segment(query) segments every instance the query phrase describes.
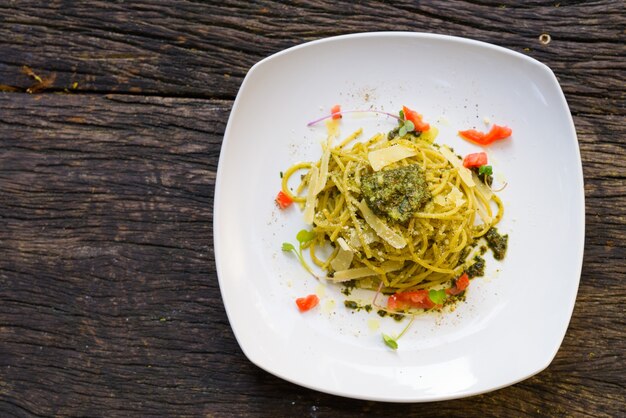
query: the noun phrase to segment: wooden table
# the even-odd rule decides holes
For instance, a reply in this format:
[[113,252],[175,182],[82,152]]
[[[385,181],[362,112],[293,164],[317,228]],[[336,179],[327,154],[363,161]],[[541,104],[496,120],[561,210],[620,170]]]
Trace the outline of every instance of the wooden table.
[[[0,2],[0,97],[0,416],[141,416],[164,415],[207,416],[523,416],[624,416],[626,412],[625,249],[626,231],[625,7],[621,1],[563,2],[438,1],[432,2],[353,2],[191,1],[5,1]],[[301,388],[268,374],[250,363],[239,349],[225,314],[215,271],[212,219],[214,182],[223,134],[233,100],[248,69],[258,60],[290,46],[332,35],[379,30],[423,31],[469,37],[503,46],[541,60],[555,71],[569,103],[577,129],[585,177],[587,234],[580,290],[570,327],[558,355],[548,369],[519,384],[485,395],[441,403],[396,405],[345,399]],[[535,167],[549,176],[551,167]]]

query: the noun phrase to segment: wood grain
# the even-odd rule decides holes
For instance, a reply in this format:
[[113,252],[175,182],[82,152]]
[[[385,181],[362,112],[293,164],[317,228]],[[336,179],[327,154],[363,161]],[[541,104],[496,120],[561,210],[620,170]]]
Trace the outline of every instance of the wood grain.
[[[626,269],[626,164],[624,3],[611,1],[541,2],[442,1],[432,2],[176,2],[131,2],[1,2],[0,7],[0,90],[12,92],[0,94],[0,416],[381,416],[626,416],[624,273]],[[586,245],[580,288],[569,331],[553,363],[537,376],[499,391],[462,400],[418,405],[397,405],[344,399],[295,386],[258,369],[241,353],[224,312],[216,276],[213,249],[212,209],[216,169],[223,133],[233,99],[248,68],[266,55],[303,42],[344,33],[381,30],[427,31],[469,37],[501,45],[535,57],[551,67],[561,83],[575,118],[584,170],[586,203]],[[20,70],[27,64],[41,76],[57,75],[52,86],[44,94],[30,95],[23,92],[35,82]],[[553,37],[547,46],[539,42],[541,32]]]
[[[23,64],[46,73],[57,73],[55,88],[92,92],[126,92],[175,96],[227,99],[234,97],[249,67],[259,60],[287,47],[324,37],[356,32],[392,30],[433,32],[473,38],[497,44],[529,55],[549,65],[557,74],[574,112],[595,113],[608,111],[624,115],[623,91],[626,63],[618,58],[626,53],[624,28],[626,24],[623,3],[608,1],[584,2],[533,2],[533,5],[502,2],[435,1],[431,2],[379,2],[345,3],[309,1],[293,2],[177,2],[175,8],[168,2],[123,2],[93,1],[77,3],[56,0],[43,9],[38,1],[0,4],[0,49],[0,78],[2,84],[26,88],[31,82],[18,71]],[[545,46],[538,40],[542,33],[550,33],[552,41]]]

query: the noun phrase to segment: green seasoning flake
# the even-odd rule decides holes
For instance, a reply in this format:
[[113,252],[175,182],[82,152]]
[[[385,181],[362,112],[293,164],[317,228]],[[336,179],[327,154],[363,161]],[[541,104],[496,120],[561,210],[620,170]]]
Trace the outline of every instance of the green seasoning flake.
[[364,305],[360,305],[356,302],[351,300],[345,300],[344,302],[344,306],[349,309],[355,310],[357,311],[364,310],[369,313],[372,309],[372,307],[370,304]]
[[400,223],[406,223],[431,197],[427,183],[418,165],[408,165],[408,166],[371,173],[363,176],[361,180],[361,190],[370,209],[378,215]]
[[477,256],[474,257],[474,263],[465,271],[467,274],[469,278],[480,277],[484,276],[485,270],[485,260],[481,257],[477,255]]
[[399,322],[403,320],[405,316],[403,314],[399,314],[399,313],[397,314],[391,314],[391,316],[394,320]]
[[344,303],[344,305],[346,308],[355,310],[359,308],[359,305],[354,301],[349,300],[345,300]]
[[350,280],[348,281],[343,283],[344,286],[342,290],[341,291],[344,295],[349,296],[354,288],[356,287],[356,281],[354,280]]
[[487,242],[488,247],[493,251],[494,257],[497,260],[502,260],[506,253],[508,242],[508,235],[500,235],[495,227],[491,227],[488,231],[484,236]]

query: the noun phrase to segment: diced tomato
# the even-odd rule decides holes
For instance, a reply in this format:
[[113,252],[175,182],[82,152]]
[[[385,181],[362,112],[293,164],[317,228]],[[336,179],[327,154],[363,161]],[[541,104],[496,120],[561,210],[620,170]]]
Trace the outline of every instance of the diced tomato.
[[496,125],[494,124],[491,129],[487,136],[487,140],[492,142],[498,140],[504,139],[510,137],[512,134],[512,129],[508,127],[504,126]]
[[456,281],[455,286],[445,290],[448,295],[455,295],[459,294],[469,287],[469,283],[470,285],[469,276],[465,273],[463,273]]
[[479,153],[475,153],[469,154],[464,158],[463,162],[463,166],[467,168],[478,167],[483,166],[481,165],[486,165],[488,161],[486,152],[481,152]]
[[465,139],[471,142],[481,145],[488,145],[498,140],[501,140],[510,137],[512,134],[512,129],[505,126],[496,125],[494,124],[489,132],[485,134],[485,133],[472,129],[471,130],[459,131],[459,135]]
[[332,120],[333,119],[338,119],[342,118],[342,115],[340,114],[341,110],[341,106],[338,104],[337,104],[331,107]]
[[459,130],[459,135],[463,138],[471,142],[484,145],[486,134],[473,129],[468,130],[460,131]]
[[391,310],[404,310],[412,308],[425,309],[429,309],[435,306],[435,305],[430,299],[428,295],[428,290],[417,290],[415,291],[410,291],[395,293],[388,298],[387,307]]
[[279,191],[279,192],[275,200],[278,206],[282,209],[284,209],[290,206],[293,202],[293,200],[286,194],[282,191]]
[[313,308],[318,305],[319,301],[318,295],[312,294],[308,295],[308,296],[296,299],[296,304],[300,312],[305,312]]
[[416,131],[424,132],[430,130],[430,125],[422,120],[422,115],[421,115],[415,111],[410,109],[403,105],[403,111],[405,120],[409,120],[409,121],[413,122]]

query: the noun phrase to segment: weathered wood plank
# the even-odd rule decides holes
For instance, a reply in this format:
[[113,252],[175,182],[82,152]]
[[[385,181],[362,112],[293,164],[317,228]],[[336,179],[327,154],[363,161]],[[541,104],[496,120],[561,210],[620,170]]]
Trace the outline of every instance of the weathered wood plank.
[[[20,71],[27,64],[42,76],[57,74],[49,92],[70,91],[78,95],[0,94],[0,416],[105,415],[314,416],[626,416],[624,353],[626,349],[623,280],[626,267],[626,125],[624,119],[626,14],[620,1],[556,2],[437,1],[433,2],[243,2],[149,1],[125,2],[28,1],[0,3],[0,90],[24,90],[34,82]],[[587,234],[581,284],[573,318],[561,349],[549,368],[531,379],[493,393],[462,400],[424,405],[394,405],[343,399],[297,387],[257,369],[240,352],[224,312],[215,273],[212,234],[212,211],[215,174],[225,122],[233,99],[248,68],[261,58],[293,45],[327,36],[374,30],[424,31],[469,37],[507,47],[536,58],[552,67],[559,79],[575,116],[585,176]],[[541,33],[551,34],[550,44],[538,42]]]
[[2,140],[0,148],[0,399],[16,413],[22,409],[39,414],[114,414],[175,412],[179,405],[210,404],[218,383],[211,367],[239,354],[233,339],[228,350],[211,343],[228,332],[214,269],[211,222],[214,179],[224,121],[230,102],[153,98],[0,94]]
[[[610,113],[624,115],[624,93],[626,62],[615,58],[626,55],[624,28],[626,20],[622,3],[613,1],[573,2],[537,1],[530,5],[525,2],[481,2],[465,1],[405,2],[373,2],[345,3],[308,1],[296,2],[203,2],[185,1],[175,3],[142,0],[138,2],[118,3],[105,1],[75,2],[53,1],[43,8],[37,0],[0,4],[0,84],[25,88],[33,82],[20,72],[21,65],[28,65],[42,74],[56,73],[53,89],[89,92],[119,92],[177,96],[233,99],[248,69],[257,61],[287,47],[324,37],[356,32],[389,30],[433,32],[473,38],[507,47],[536,58],[553,68],[559,78],[574,113]],[[549,33],[553,40],[545,46],[538,40],[542,33]]]
[[423,405],[393,405],[342,399],[301,388],[274,377],[252,365],[239,350],[222,307],[214,265],[212,233],[213,189],[221,139],[231,101],[113,95],[50,95],[0,94],[0,329],[0,411],[8,415],[97,415],[118,416],[158,414],[228,416],[375,416],[387,414],[414,416],[507,416],[525,414],[556,416],[618,416],[624,412],[624,330],[622,280],[625,266],[624,143],[624,123],[617,116],[579,115],[576,119],[587,181],[587,242],[581,286],[570,329],[552,366],[537,376],[501,391],[463,400]]

